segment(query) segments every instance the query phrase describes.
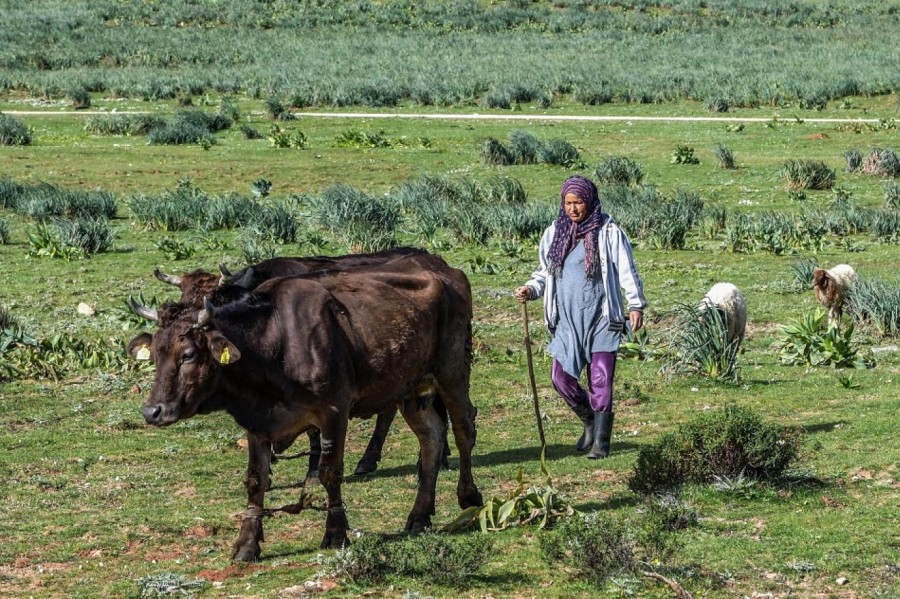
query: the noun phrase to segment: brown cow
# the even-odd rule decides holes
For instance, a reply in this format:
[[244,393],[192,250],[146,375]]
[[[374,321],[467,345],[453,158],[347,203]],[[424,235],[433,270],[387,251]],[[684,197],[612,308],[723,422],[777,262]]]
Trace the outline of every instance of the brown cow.
[[327,516],[322,548],[346,545],[348,523],[341,494],[344,446],[348,417],[368,418],[393,405],[407,406],[401,413],[419,440],[421,463],[418,494],[405,526],[408,531],[420,531],[431,525],[441,445],[447,426],[437,407],[442,405],[449,415],[459,455],[458,504],[463,508],[483,504],[472,476],[471,452],[475,441],[475,409],[470,400],[472,294],[466,276],[436,256],[424,254],[401,259],[386,265],[268,280],[239,300],[214,308],[210,303],[200,314],[188,304],[165,304],[158,313],[138,308],[138,312],[159,322],[151,347],[156,366],[155,382],[141,411],[149,425],[165,426],[200,413],[224,409],[247,431],[250,452],[247,472],[248,506],[232,556],[241,562],[257,559],[263,537],[262,516],[272,445],[278,446],[311,428],[318,428],[323,436],[319,478],[327,493]]
[[[209,298],[214,305],[225,302],[237,292],[254,289],[263,282],[276,277],[291,276],[317,271],[346,269],[387,263],[398,258],[425,253],[424,250],[408,247],[398,247],[372,253],[307,257],[277,257],[260,262],[235,273],[231,273],[221,264],[222,275],[217,275],[200,270],[182,275],[169,275],[157,269],[153,273],[159,280],[179,287],[182,292],[179,302],[193,304],[198,310],[202,308],[204,298]],[[382,451],[388,432],[397,412],[397,408],[393,406],[383,413],[378,414],[372,436],[354,472],[358,475],[369,474],[375,471],[382,456]],[[317,431],[310,431],[308,435],[310,443],[310,460],[307,478],[318,478],[317,469],[320,447]],[[450,447],[445,440],[441,468],[449,468]],[[285,446],[272,448],[277,454],[287,450]]]

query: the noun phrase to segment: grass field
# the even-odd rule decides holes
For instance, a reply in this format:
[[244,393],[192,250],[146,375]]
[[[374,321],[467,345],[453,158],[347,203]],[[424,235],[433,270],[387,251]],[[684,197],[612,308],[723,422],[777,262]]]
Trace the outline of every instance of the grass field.
[[[807,191],[803,200],[789,194],[780,169],[790,159],[821,160],[836,171],[838,187],[864,208],[882,208],[888,179],[847,172],[843,155],[848,149],[897,148],[896,128],[855,128],[805,122],[814,116],[897,118],[897,97],[851,98],[853,110],[736,110],[728,115],[774,117],[730,131],[729,124],[626,121],[614,123],[301,119],[279,125],[305,134],[308,147],[277,149],[228,129],[212,147],[147,145],[144,137],[98,136],[84,132],[84,120],[67,114],[24,118],[36,139],[31,146],[0,147],[0,176],[21,183],[47,182],[82,191],[100,187],[116,194],[119,207],[111,226],[118,236],[111,251],[72,261],[27,255],[35,222],[9,210],[0,211],[9,228],[9,244],[0,245],[0,303],[38,340],[65,333],[122,348],[138,329],[123,309],[129,294],[164,300],[176,295],[151,276],[154,266],[173,273],[243,264],[235,230],[162,232],[140,228],[126,205],[128,197],[173,189],[184,177],[206,192],[248,194],[250,184],[261,177],[273,182],[271,200],[316,193],[341,182],[383,198],[406,181],[429,174],[485,180],[499,174],[520,180],[532,203],[555,203],[561,181],[574,171],[549,164],[489,167],[480,159],[479,142],[488,136],[503,140],[515,129],[570,141],[580,150],[587,175],[607,156],[625,156],[643,165],[646,181],[668,196],[680,189],[697,192],[706,205],[757,219],[764,213],[829,207],[834,191]],[[897,340],[862,326],[853,337],[863,350],[880,349],[873,369],[852,371],[851,383],[834,369],[781,365],[777,348],[781,326],[814,309],[813,291],[790,288],[791,268],[799,259],[813,257],[823,266],[850,262],[862,276],[900,286],[900,246],[865,233],[828,237],[817,253],[728,252],[722,237],[707,239],[692,231],[681,250],[662,250],[636,238],[636,255],[648,296],[647,330],[653,343],[665,341],[670,311],[681,303],[694,303],[717,281],[733,281],[748,297],[749,325],[738,383],[713,382],[699,377],[667,378],[659,373],[660,360],[620,360],[616,383],[616,423],[610,459],[590,462],[573,449],[580,427],[550,386],[538,304],[530,304],[539,394],[548,442],[547,464],[555,487],[581,511],[636,518],[644,504],[626,485],[640,449],[696,414],[732,402],[758,410],[768,421],[803,427],[805,442],[800,470],[817,482],[791,485],[687,486],[682,495],[701,515],[698,525],[678,533],[680,549],[664,563],[647,565],[675,580],[695,597],[898,597],[900,561],[897,423],[900,419],[900,354]],[[225,415],[199,416],[162,431],[144,426],[139,409],[153,379],[153,369],[115,362],[109,369],[69,366],[61,378],[0,378],[0,475],[3,485],[0,595],[73,598],[140,596],[142,578],[174,574],[208,581],[199,597],[300,597],[298,586],[317,577],[324,518],[318,511],[268,519],[262,560],[250,566],[232,565],[228,553],[246,497],[242,483],[246,459],[241,430]],[[526,481],[540,483],[539,448],[525,363],[519,307],[510,294],[536,266],[536,240],[462,245],[446,234],[425,243],[407,219],[398,237],[402,243],[425,246],[470,273],[474,293],[476,356],[471,393],[479,413],[474,475],[486,498],[508,494],[521,467]],[[373,584],[335,580],[315,596],[558,597],[669,597],[673,589],[643,576],[622,575],[598,589],[541,559],[537,526],[521,526],[497,533],[488,564],[461,589],[424,579],[399,577]],[[415,492],[415,439],[398,421],[387,440],[384,459],[374,476],[346,478],[344,493],[351,525],[366,534],[392,535],[401,531]],[[428,138],[428,146],[342,147],[335,141],[347,131],[380,132],[389,140]],[[276,464],[270,506],[295,499],[302,468],[291,461]],[[278,255],[337,254],[351,249],[343,236],[322,231],[323,245],[278,245]],[[700,104],[604,106],[604,114],[706,114]],[[454,471],[440,475],[435,524],[446,524],[457,516]],[[372,422],[352,421],[346,468],[351,470],[367,442]],[[271,126],[259,101],[240,101],[241,121],[265,133]],[[96,100],[94,107],[173,112],[173,104]],[[196,253],[188,259],[172,260],[156,245],[164,236],[194,246]],[[733,150],[737,169],[720,169],[712,155],[716,143]],[[670,157],[678,144],[692,147],[699,164],[673,164]],[[561,103],[553,114],[590,114],[590,107]],[[92,317],[75,312],[80,301],[97,310]],[[302,231],[318,231],[310,218],[299,217]],[[7,96],[0,109],[21,106]]]

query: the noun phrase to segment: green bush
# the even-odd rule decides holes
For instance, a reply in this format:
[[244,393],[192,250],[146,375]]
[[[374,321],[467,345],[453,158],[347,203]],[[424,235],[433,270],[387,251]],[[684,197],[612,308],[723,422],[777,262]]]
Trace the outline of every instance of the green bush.
[[181,180],[174,190],[168,190],[157,196],[148,196],[142,195],[129,197],[126,201],[136,220],[148,230],[175,231],[189,229],[200,223],[204,212],[204,207],[209,200],[208,196],[186,180]]
[[310,202],[313,218],[321,225],[342,236],[344,241],[350,245],[352,251],[377,251],[396,245],[396,230],[401,220],[400,206],[389,200],[382,200],[343,184],[327,188],[318,196],[314,196]]
[[0,218],[0,245],[5,245],[9,243],[9,227],[7,223],[4,219]]
[[628,484],[631,490],[645,495],[656,494],[676,488],[685,483],[709,483],[717,477],[733,478],[743,476],[759,480],[774,481],[783,475],[798,459],[802,445],[801,429],[767,423],[752,409],[729,404],[723,407],[699,414],[673,431],[663,434],[652,444],[641,448]]
[[600,586],[616,575],[634,572],[638,566],[635,554],[635,542],[634,535],[625,522],[613,518],[600,512],[584,515],[577,514],[539,537],[541,553],[544,559],[552,565],[561,564],[574,572],[576,576],[596,586]]
[[30,128],[26,126],[24,122],[16,117],[0,112],[0,145],[11,146],[24,146],[31,145],[32,141],[32,134]]
[[874,221],[872,224],[872,231],[877,239],[881,242],[886,243],[896,243],[900,242],[900,211],[893,210],[882,210],[874,213]]
[[513,178],[502,176],[496,176],[489,179],[481,186],[480,193],[481,201],[491,204],[502,204],[517,205],[523,208],[527,201],[527,193],[521,182]]
[[152,130],[148,134],[148,143],[151,145],[178,145],[197,144],[203,146],[215,145],[216,142],[215,137],[209,130],[189,123],[170,123]]
[[78,218],[73,220],[63,219],[55,223],[58,239],[65,246],[78,248],[87,255],[105,252],[109,250],[117,236],[105,218]]
[[297,240],[298,228],[296,212],[285,204],[261,205],[254,204],[255,209],[249,213],[248,225],[252,228],[266,231],[271,238],[280,243],[292,243]]
[[671,163],[676,164],[699,164],[699,159],[694,156],[694,148],[682,144],[678,144],[673,151],[670,160]]
[[893,183],[886,184],[884,193],[885,197],[885,208],[893,210],[900,210],[900,185]]
[[787,180],[789,189],[798,189],[821,190],[830,189],[835,185],[836,173],[822,161],[793,159],[784,163],[780,175]]
[[677,323],[667,357],[667,363],[663,370],[672,374],[693,374],[716,380],[738,381],[740,373],[737,363],[740,346],[740,339],[729,339],[725,316],[717,309],[702,309],[691,305],[681,304],[674,311]]
[[594,170],[594,176],[597,181],[604,185],[619,185],[636,186],[642,184],[644,177],[644,171],[642,166],[635,162],[627,158],[618,156],[611,156],[596,166]]
[[91,107],[92,103],[91,96],[88,90],[81,88],[76,88],[69,91],[68,96],[74,109],[86,109]]

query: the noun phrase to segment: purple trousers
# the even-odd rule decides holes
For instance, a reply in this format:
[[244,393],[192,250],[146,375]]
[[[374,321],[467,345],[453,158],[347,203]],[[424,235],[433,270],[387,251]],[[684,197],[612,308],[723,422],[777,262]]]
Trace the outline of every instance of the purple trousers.
[[589,393],[580,386],[578,379],[567,373],[554,358],[551,371],[551,380],[555,389],[571,407],[587,404],[596,412],[612,412],[612,396],[616,359],[616,352],[598,352],[592,354],[592,358],[588,368]]

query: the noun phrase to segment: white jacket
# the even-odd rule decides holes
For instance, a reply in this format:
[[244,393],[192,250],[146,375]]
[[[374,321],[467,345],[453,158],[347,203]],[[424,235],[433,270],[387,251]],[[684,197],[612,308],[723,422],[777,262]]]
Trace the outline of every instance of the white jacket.
[[[602,214],[603,223],[596,233],[600,267],[605,289],[605,300],[604,313],[608,315],[610,323],[610,330],[623,332],[627,321],[620,293],[621,287],[629,311],[634,310],[643,311],[647,304],[643,289],[643,284],[635,265],[632,247],[626,235],[608,214]],[[535,291],[534,297],[544,297],[544,315],[545,323],[552,334],[555,329],[558,319],[556,300],[556,278],[549,273],[549,250],[555,234],[555,222],[544,231],[539,246],[539,255],[540,267],[532,274],[531,279],[525,284]]]

